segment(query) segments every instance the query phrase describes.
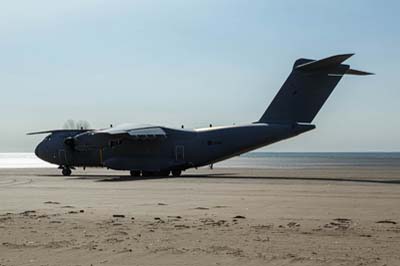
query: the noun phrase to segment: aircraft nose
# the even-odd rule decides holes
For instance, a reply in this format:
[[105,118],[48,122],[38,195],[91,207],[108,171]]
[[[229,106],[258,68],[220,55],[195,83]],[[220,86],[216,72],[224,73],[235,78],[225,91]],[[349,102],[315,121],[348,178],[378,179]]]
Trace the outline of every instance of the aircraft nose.
[[36,147],[34,152],[37,157],[42,159],[43,153],[43,148],[41,147],[42,145],[40,144],[38,145],[36,146],[38,147]]

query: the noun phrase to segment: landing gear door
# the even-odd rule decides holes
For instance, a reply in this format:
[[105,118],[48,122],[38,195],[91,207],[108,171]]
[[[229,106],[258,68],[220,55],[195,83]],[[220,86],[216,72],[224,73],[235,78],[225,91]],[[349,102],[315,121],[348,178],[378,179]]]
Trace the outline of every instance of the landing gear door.
[[59,160],[61,165],[66,165],[67,167],[70,163],[69,159],[68,161],[68,156],[65,150],[64,149],[60,149],[59,152]]
[[176,161],[184,161],[184,146],[182,145],[176,145],[175,148],[175,157]]

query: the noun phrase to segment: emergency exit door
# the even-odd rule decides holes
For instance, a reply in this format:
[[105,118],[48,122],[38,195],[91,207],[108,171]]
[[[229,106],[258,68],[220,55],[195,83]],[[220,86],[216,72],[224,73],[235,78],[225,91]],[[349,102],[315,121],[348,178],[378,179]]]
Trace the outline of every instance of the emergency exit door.
[[67,152],[63,149],[60,149],[59,152],[59,158],[60,164],[65,165],[67,165],[67,167],[70,163]]
[[175,155],[176,161],[183,161],[184,159],[184,146],[182,145],[176,145],[175,150]]

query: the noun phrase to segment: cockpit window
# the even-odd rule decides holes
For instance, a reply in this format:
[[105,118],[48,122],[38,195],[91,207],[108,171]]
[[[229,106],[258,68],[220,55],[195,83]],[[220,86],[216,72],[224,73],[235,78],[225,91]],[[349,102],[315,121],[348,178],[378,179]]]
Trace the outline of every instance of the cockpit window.
[[46,137],[45,140],[46,141],[50,141],[51,139],[51,135],[50,135]]

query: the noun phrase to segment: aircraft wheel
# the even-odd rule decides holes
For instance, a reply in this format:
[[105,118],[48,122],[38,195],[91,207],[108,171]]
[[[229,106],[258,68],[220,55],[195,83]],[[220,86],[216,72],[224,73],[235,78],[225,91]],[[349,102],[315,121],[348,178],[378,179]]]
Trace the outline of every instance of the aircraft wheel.
[[72,172],[71,169],[67,168],[63,168],[62,172],[63,176],[70,176]]
[[139,177],[141,173],[140,171],[135,170],[131,170],[130,173],[131,176],[134,177]]
[[181,170],[172,170],[172,176],[177,177],[179,177],[181,174]]
[[149,177],[153,176],[153,172],[145,171],[143,171],[142,174],[143,177]]
[[170,175],[170,171],[168,170],[164,170],[166,171],[161,171],[160,174],[160,176],[166,177]]

